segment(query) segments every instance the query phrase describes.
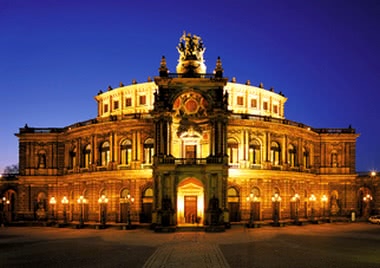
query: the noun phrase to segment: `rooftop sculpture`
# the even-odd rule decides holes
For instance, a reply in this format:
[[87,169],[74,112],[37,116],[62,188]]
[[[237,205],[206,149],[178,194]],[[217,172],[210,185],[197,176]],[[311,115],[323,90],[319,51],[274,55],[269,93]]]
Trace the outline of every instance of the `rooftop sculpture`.
[[179,56],[178,64],[176,69],[177,73],[190,75],[194,73],[198,74],[202,74],[206,73],[206,67],[204,63],[203,55],[206,48],[205,48],[202,40],[199,36],[184,32],[180,39],[178,44],[177,49],[180,55]]

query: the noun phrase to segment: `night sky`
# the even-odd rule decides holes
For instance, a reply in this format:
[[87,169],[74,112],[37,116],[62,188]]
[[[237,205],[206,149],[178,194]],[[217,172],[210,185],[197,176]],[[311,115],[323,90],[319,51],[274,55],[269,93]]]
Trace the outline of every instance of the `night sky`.
[[222,1],[156,1],[116,1],[0,0],[0,89],[2,101],[0,123],[0,172],[7,166],[18,163],[18,141],[15,135],[26,123],[31,127],[62,127],[97,117],[97,106],[94,97],[101,90],[105,91],[109,85],[116,88],[121,81],[127,86],[134,78],[139,82],[145,82],[149,76],[157,76],[161,57],[165,54],[170,72],[175,72],[178,56],[176,48],[183,31],[201,36],[206,47],[205,58],[209,73],[214,69],[217,57],[221,56],[225,76],[229,78],[236,77],[237,82],[244,83],[249,79],[254,86],[262,82],[267,89],[274,87],[275,92],[283,92],[288,99],[285,108],[285,115],[287,119],[318,128],[347,128],[350,124],[360,135],[357,141],[357,171],[380,170],[380,118],[378,108],[380,96],[380,0],[334,0]]

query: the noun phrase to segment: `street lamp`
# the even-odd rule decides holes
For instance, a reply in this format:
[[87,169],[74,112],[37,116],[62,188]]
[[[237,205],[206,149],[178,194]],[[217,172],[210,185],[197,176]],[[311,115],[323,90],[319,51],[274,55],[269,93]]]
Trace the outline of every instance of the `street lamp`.
[[69,201],[66,196],[64,196],[61,201],[61,202],[63,206],[63,216],[64,224],[67,224],[67,218],[66,211],[66,207],[69,202]]
[[0,223],[2,227],[6,222],[5,210],[5,206],[10,204],[10,199],[9,201],[6,197],[2,197],[4,198],[0,199],[1,209],[1,219],[0,217],[1,222]]
[[299,202],[300,198],[299,194],[295,194],[291,199],[292,203],[293,201],[295,205],[295,224],[298,224],[299,222]]
[[79,222],[80,226],[83,226],[84,222],[84,204],[88,202],[87,201],[84,197],[84,196],[81,195],[78,199],[77,201],[80,206],[80,217]]
[[371,202],[373,198],[372,197],[370,194],[368,194],[363,197],[363,201],[364,201],[366,205],[365,211],[365,215],[366,217],[369,213],[370,206],[370,202]]
[[133,196],[132,198],[130,194],[127,195],[127,201],[126,199],[128,207],[127,216],[127,228],[130,229],[132,228],[131,220],[130,216],[131,204],[133,204],[135,200]]
[[327,196],[325,195],[324,194],[321,198],[321,201],[323,205],[323,210],[322,215],[323,219],[325,216],[325,212],[326,204],[328,200]]
[[52,222],[56,221],[55,220],[55,206],[57,202],[54,196],[52,196],[49,201],[49,202],[51,206],[52,213],[51,218],[52,216]]
[[316,196],[313,194],[311,194],[310,198],[309,196],[309,200],[311,203],[311,221],[314,221],[315,212],[314,209],[314,203],[316,200]]
[[281,198],[279,194],[277,193],[275,193],[272,197],[272,201],[274,204],[274,226],[279,226],[279,202],[281,202]]
[[99,205],[100,203],[101,211],[101,224],[104,228],[106,224],[106,206],[108,202],[108,198],[103,194],[98,200]]

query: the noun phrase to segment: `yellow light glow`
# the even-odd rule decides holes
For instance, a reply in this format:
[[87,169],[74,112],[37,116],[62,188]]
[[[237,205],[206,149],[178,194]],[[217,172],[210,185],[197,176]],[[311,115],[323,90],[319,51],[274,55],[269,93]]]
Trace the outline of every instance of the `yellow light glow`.
[[313,194],[311,194],[310,198],[309,196],[309,201],[313,202],[316,201],[316,196]]
[[69,202],[69,201],[66,196],[64,196],[61,201],[62,204],[68,204]]
[[57,201],[56,200],[54,196],[52,198],[51,196],[49,203],[53,205],[55,205]]

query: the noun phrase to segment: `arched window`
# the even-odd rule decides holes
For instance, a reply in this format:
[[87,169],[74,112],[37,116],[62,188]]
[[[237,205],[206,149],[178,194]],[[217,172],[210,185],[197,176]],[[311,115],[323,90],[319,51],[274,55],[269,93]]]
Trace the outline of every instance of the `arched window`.
[[143,192],[142,199],[142,209],[140,217],[140,222],[145,223],[151,223],[152,221],[152,217],[153,197],[153,190],[152,188],[148,188]]
[[91,146],[92,145],[88,144],[84,147],[83,154],[83,167],[85,168],[89,168],[91,164]]
[[303,164],[304,168],[308,168],[306,169],[310,168],[310,155],[308,150],[306,149],[308,148],[303,147]]
[[143,163],[149,165],[151,165],[153,161],[154,140],[152,138],[148,138],[144,143],[143,158],[144,159]]
[[229,187],[227,192],[228,196],[228,206],[230,214],[230,221],[232,222],[236,222],[240,221],[240,201],[239,194],[238,190],[234,187]]
[[130,165],[132,158],[132,142],[129,140],[127,139],[123,141],[120,146],[120,164],[125,165]]
[[290,144],[288,148],[288,163],[290,167],[294,167],[297,166],[297,151],[295,146],[291,144]]
[[229,138],[231,139],[228,139],[227,147],[227,151],[229,156],[229,164],[233,166],[237,166],[238,164],[238,143],[235,139]]
[[77,158],[76,152],[76,148],[75,146],[70,150],[69,155],[70,162],[69,163],[69,168],[72,169],[76,167],[77,163],[76,156]]
[[110,161],[110,145],[108,141],[104,141],[106,142],[103,142],[100,148],[100,162],[101,166],[107,166]]
[[251,191],[251,192],[254,196],[255,197],[260,198],[260,189],[256,187],[253,187]]
[[239,197],[238,190],[237,192],[236,188],[232,187],[229,187],[227,192],[229,199],[230,197],[232,198]]
[[261,148],[260,143],[256,140],[252,140],[249,145],[249,160],[251,163],[252,164],[261,164]]
[[271,161],[272,165],[280,165],[281,159],[281,149],[279,143],[273,141],[271,144]]

